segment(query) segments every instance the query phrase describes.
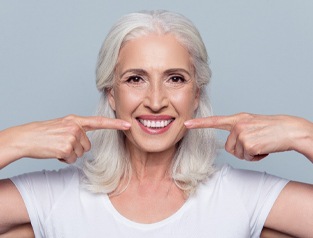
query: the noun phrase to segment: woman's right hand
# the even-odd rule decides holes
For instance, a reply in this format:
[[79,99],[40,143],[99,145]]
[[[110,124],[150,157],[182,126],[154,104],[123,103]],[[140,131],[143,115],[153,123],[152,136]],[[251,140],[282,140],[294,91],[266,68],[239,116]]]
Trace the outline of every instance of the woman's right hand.
[[0,132],[0,168],[2,168],[8,164],[22,157],[39,158],[56,158],[67,163],[71,163],[75,162],[77,158],[82,156],[86,152],[90,150],[91,145],[86,133],[88,131],[103,129],[107,129],[128,130],[132,126],[128,122],[118,119],[107,118],[99,116],[82,117],[74,115],[70,115],[65,117],[41,122],[34,122],[14,127],[9,128]]

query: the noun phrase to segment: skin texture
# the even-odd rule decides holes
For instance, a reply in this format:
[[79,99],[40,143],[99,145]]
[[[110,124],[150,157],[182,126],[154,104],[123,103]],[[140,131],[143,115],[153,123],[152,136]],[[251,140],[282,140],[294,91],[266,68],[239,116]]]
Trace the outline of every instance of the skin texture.
[[[131,128],[125,134],[132,145],[140,150],[150,152],[157,152],[169,149],[173,150],[176,144],[182,137],[186,131],[184,123],[187,119],[191,119],[198,104],[198,99],[197,90],[194,77],[194,71],[190,59],[188,51],[180,45],[174,37],[170,35],[151,35],[127,42],[120,52],[116,69],[115,85],[109,94],[109,98],[111,106],[116,112],[116,117],[131,123]],[[172,123],[171,128],[165,133],[160,134],[156,133],[152,136],[144,131],[139,127],[137,118],[144,115],[155,116],[166,115],[175,119]]]
[[35,122],[10,128],[0,132],[0,169],[12,162],[23,157],[38,158],[57,158],[68,163],[72,163],[85,152],[90,151],[90,142],[86,135],[86,132],[99,129],[113,129],[126,130],[130,128],[130,124],[122,120],[112,119],[101,117],[82,117],[74,115],[70,115],[65,117],[41,122]]
[[312,123],[304,119],[296,117],[283,115],[268,116],[243,113],[227,116],[216,116],[205,118],[201,118],[190,120],[185,122],[186,127],[190,129],[201,128],[212,128],[230,131],[230,133],[225,145],[226,152],[227,151],[240,159],[244,159],[250,161],[254,161],[262,159],[270,153],[281,152],[293,150],[305,155],[313,163],[313,149],[312,151],[313,132]]
[[6,233],[4,234],[0,234],[0,238],[35,238],[35,235],[33,231],[32,227],[30,223],[26,223],[26,224],[19,225],[13,228]]

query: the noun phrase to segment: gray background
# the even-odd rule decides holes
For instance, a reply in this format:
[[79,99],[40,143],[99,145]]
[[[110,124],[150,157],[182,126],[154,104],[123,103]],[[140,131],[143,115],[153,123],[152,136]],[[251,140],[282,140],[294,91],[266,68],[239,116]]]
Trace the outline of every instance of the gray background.
[[[101,44],[111,25],[123,14],[144,9],[165,9],[179,12],[190,18],[199,29],[207,46],[213,72],[213,80],[210,90],[214,113],[226,115],[245,111],[264,114],[291,114],[303,117],[313,121],[312,103],[313,99],[313,1],[275,0],[254,1],[250,0],[230,1],[135,1],[85,1],[80,0],[56,1],[34,1],[0,0],[0,130],[12,126],[32,121],[44,120],[64,116],[68,114],[90,115],[94,113],[99,96],[94,83],[96,58]],[[271,155],[262,162],[252,163],[239,161],[221,150],[218,163],[229,163],[236,167],[265,171],[287,178],[313,183],[313,165],[302,156],[294,152],[288,152]],[[0,178],[35,170],[60,168],[64,165],[54,160],[41,161],[27,158],[10,165],[0,171]],[[224,142],[227,134],[223,132],[218,132],[220,140]]]

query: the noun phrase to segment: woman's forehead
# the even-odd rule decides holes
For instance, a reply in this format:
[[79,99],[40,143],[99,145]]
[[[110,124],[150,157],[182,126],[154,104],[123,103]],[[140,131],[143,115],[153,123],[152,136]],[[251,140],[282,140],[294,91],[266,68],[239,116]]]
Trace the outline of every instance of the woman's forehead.
[[155,34],[150,34],[150,35],[138,37],[138,38],[127,41],[120,50],[118,60],[116,66],[119,70],[127,68],[171,68],[183,68],[186,70],[191,70],[192,68],[191,57],[188,51],[176,38],[176,37],[170,34],[163,35]]

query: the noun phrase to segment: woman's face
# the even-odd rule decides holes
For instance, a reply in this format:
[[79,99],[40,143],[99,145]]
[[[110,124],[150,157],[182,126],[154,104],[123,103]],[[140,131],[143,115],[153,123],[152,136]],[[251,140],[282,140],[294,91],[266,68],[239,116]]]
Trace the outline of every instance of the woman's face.
[[125,131],[127,144],[133,146],[142,151],[149,152],[160,152],[175,148],[175,144],[181,139],[186,131],[186,129],[183,123],[188,119],[192,118],[194,112],[198,105],[199,93],[195,81],[195,74],[189,53],[172,35],[155,35],[153,34],[128,41],[121,49],[119,54],[118,61],[115,72],[115,82],[113,87],[108,93],[109,101],[112,108],[116,113],[117,118],[125,120],[131,123],[131,127],[129,131]]

